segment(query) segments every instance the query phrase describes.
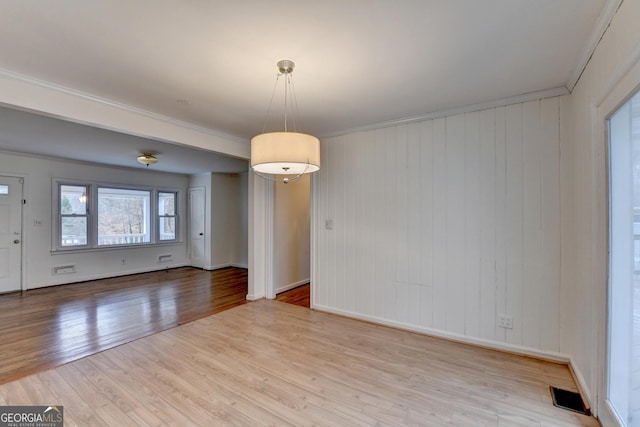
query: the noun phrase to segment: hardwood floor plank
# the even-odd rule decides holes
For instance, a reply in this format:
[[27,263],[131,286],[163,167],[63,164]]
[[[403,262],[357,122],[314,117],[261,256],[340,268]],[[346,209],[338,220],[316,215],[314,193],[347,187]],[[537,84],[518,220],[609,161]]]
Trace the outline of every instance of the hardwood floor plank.
[[279,301],[304,307],[309,308],[310,306],[310,284],[305,284],[292,289],[281,293],[276,296],[276,300]]
[[136,340],[40,374],[0,385],[0,400],[40,402],[43,398],[64,405],[68,425],[376,425],[491,426],[513,425],[598,426],[594,418],[553,407],[547,386],[575,387],[567,366],[471,346],[345,318],[275,301],[261,300]]
[[[53,403],[64,406],[65,425],[89,426],[110,426],[107,422],[98,415],[98,411],[102,409],[98,406],[94,407],[89,405],[67,381],[69,379],[64,376],[64,365],[57,370],[51,370],[29,376],[30,377],[37,376],[48,392],[51,393]],[[45,404],[49,405],[52,402],[37,402],[40,404]]]
[[0,344],[0,384],[29,374],[43,371],[160,331],[168,329],[246,303],[247,285],[247,270],[235,268],[207,271],[186,267],[169,270],[31,290],[26,292],[0,295],[0,335],[4,338]]
[[[150,386],[155,386],[157,392],[162,394],[171,393],[178,387],[185,389],[198,389],[193,394],[201,399],[218,401],[222,402],[230,408],[235,408],[240,414],[232,419],[240,421],[247,420],[246,425],[293,425],[271,411],[265,410],[246,399],[241,392],[236,389],[237,384],[226,379],[227,373],[222,371],[196,369],[197,367],[190,356],[192,350],[186,348],[188,355],[183,354],[179,349],[184,347],[178,345],[170,357],[171,363],[167,365],[165,353],[157,352],[157,339],[152,342],[148,340],[134,343],[116,349],[123,363],[146,367],[144,375],[149,382]],[[180,405],[181,400],[179,395],[175,404]],[[161,372],[161,377],[151,372]],[[146,344],[151,345],[151,349],[147,348]]]

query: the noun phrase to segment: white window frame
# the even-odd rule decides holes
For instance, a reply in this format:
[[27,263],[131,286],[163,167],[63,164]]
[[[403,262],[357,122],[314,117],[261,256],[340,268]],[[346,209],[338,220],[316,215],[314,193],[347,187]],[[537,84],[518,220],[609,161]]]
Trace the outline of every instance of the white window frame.
[[[134,246],[151,244],[154,240],[153,225],[152,223],[154,219],[153,212],[153,204],[154,192],[152,189],[132,188],[128,186],[105,185],[101,184],[96,186],[96,190],[97,196],[95,200],[97,208],[95,217],[96,219],[96,234],[97,248],[123,246],[127,247]],[[119,238],[112,235],[104,236],[100,236],[100,206],[101,190],[114,190],[116,195],[120,191],[130,191],[134,192],[145,193],[145,199],[148,194],[148,200],[146,200],[143,209],[143,216],[145,225],[143,233],[137,233],[138,237],[143,236],[143,241],[124,243],[101,243],[101,239],[107,240],[121,240],[124,238],[121,234]],[[108,196],[110,192],[106,192],[103,196]],[[133,238],[134,234],[129,234],[129,238]]]
[[[87,248],[91,246],[89,229],[90,230],[92,221],[91,214],[92,211],[89,205],[91,198],[89,194],[90,190],[90,186],[85,183],[73,183],[65,181],[63,182],[59,182],[56,189],[56,196],[55,200],[57,217],[57,226],[53,229],[57,231],[58,238],[57,241],[60,250],[78,250]],[[87,199],[85,205],[86,207],[85,214],[81,215],[77,214],[62,214],[62,206],[61,193],[60,189],[63,186],[85,187],[85,196]],[[63,218],[77,218],[82,217],[86,218],[86,228],[85,244],[81,245],[73,245],[63,246],[62,241],[62,222]]]
[[[165,190],[159,189],[156,193],[156,209],[157,207],[155,218],[157,230],[157,242],[160,243],[176,242],[178,239],[179,224],[178,207],[179,193],[175,190]],[[174,215],[161,215],[159,207],[160,201],[160,193],[173,194],[174,198]],[[160,221],[165,218],[174,218],[174,239],[162,239],[160,231]]]
[[[142,186],[134,186],[123,184],[82,180],[74,180],[54,178],[52,184],[52,217],[55,223],[52,229],[52,252],[72,252],[97,251],[140,247],[159,246],[179,243],[181,238],[179,224],[180,200],[181,190],[173,188]],[[150,192],[149,221],[149,228],[150,242],[132,243],[113,245],[98,245],[98,188],[103,188],[146,191]],[[83,186],[87,188],[87,245],[62,246],[62,218],[69,215],[61,215],[61,199],[60,190],[63,185],[76,186]],[[175,232],[175,238],[171,240],[160,240],[159,229],[160,216],[158,206],[160,193],[171,193],[175,195],[175,215],[169,217],[174,217],[176,225]]]

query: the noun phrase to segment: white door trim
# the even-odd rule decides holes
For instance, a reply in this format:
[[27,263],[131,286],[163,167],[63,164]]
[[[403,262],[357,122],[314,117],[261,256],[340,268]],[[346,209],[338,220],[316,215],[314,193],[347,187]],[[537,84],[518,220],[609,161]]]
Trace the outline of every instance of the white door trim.
[[608,149],[609,143],[608,118],[636,92],[640,86],[640,45],[628,59],[613,73],[602,94],[592,106],[593,138],[597,143],[593,146],[595,163],[597,196],[594,201],[594,208],[596,213],[594,227],[597,238],[593,248],[593,271],[595,279],[594,300],[595,315],[593,328],[597,331],[595,347],[597,362],[593,373],[595,380],[592,399],[592,408],[603,425],[619,425],[617,417],[607,399],[607,371],[608,315],[609,259],[609,168]]
[[250,172],[248,179],[249,210],[248,217],[248,232],[249,236],[248,249],[248,289],[247,300],[254,300],[265,298],[269,291],[273,292],[272,240],[269,239],[273,232],[273,183]]

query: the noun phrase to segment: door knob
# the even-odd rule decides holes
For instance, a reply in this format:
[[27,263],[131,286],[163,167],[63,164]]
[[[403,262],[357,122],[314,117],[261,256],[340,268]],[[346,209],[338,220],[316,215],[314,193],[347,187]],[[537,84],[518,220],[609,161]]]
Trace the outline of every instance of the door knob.
[[20,242],[21,241],[17,239],[12,242],[15,244],[19,244]]

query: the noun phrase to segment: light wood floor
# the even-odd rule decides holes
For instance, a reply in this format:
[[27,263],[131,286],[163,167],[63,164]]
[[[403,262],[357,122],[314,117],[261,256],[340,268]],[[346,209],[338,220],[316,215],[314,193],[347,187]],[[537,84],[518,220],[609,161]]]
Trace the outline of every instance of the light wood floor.
[[25,375],[61,365],[124,343],[246,303],[247,285],[247,269],[227,268],[214,271],[206,271],[188,267],[163,271],[32,290],[26,292],[0,295],[0,384]]
[[552,407],[548,385],[576,390],[566,366],[464,345],[340,317],[276,301],[262,300],[241,306],[119,346],[65,365],[0,385],[0,405],[64,405],[65,426],[226,425],[331,425],[520,426],[597,426],[596,419]]

